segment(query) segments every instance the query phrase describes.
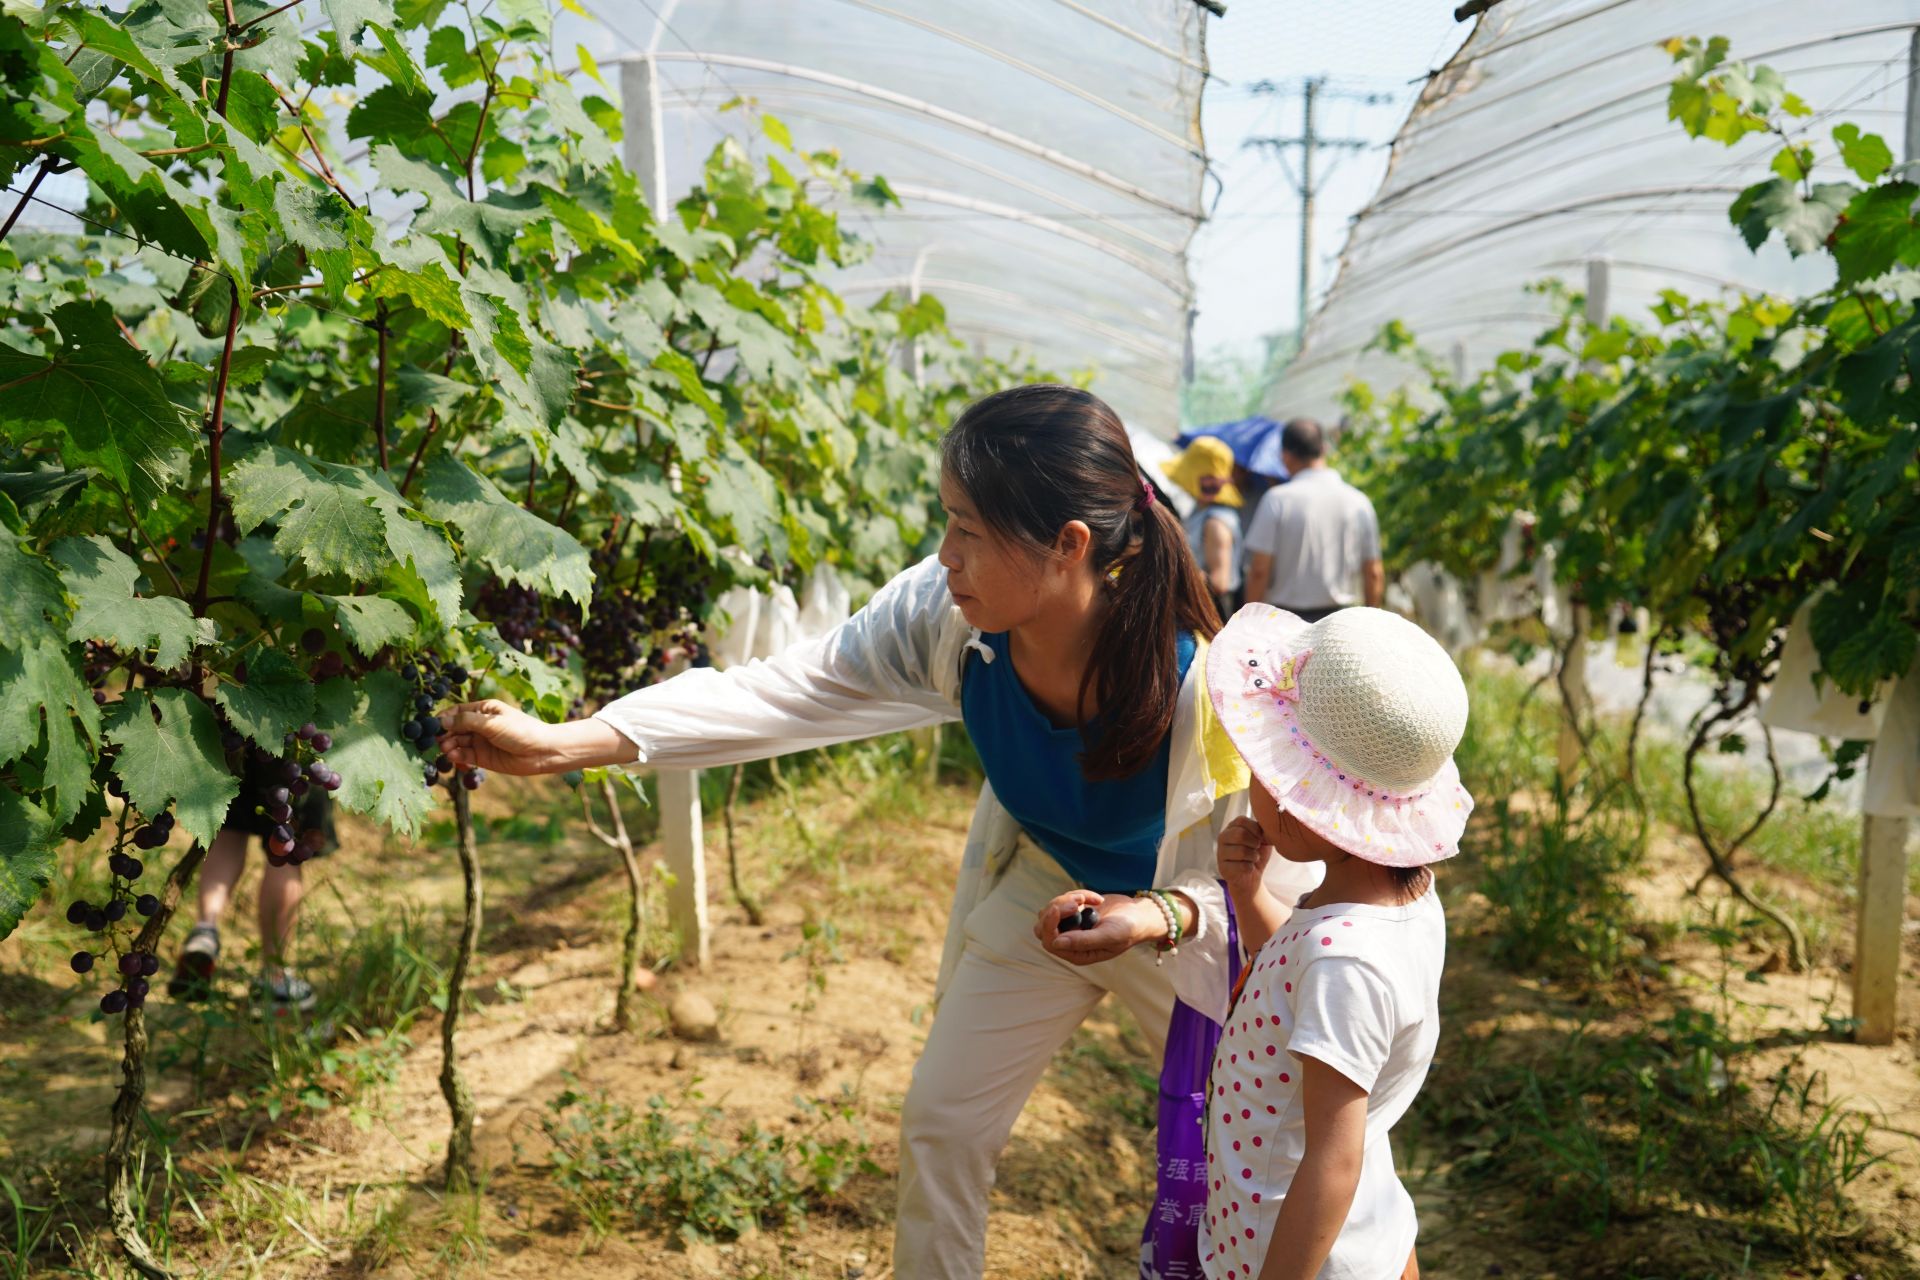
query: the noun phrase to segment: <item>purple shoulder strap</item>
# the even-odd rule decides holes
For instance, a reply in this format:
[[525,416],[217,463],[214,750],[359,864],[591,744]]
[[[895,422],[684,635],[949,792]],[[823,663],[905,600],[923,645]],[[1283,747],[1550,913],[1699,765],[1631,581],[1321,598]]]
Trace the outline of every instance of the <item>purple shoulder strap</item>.
[[[1156,1197],[1141,1239],[1140,1280],[1201,1280],[1198,1240],[1206,1202],[1205,1104],[1207,1083],[1222,1027],[1177,999],[1170,1020],[1159,1088]],[[1230,991],[1237,983],[1241,962],[1237,925],[1230,896],[1224,894],[1227,911]]]

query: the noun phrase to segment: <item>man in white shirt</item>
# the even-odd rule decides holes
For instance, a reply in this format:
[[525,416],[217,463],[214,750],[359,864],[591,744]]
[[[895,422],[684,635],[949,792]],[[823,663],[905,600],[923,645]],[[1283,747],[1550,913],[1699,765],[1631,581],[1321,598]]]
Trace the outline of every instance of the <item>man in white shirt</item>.
[[1370,500],[1327,465],[1324,432],[1317,422],[1303,418],[1290,421],[1282,429],[1281,456],[1291,478],[1263,495],[1246,536],[1245,600],[1262,600],[1314,622],[1335,610],[1356,604],[1380,607],[1385,590],[1377,518]]

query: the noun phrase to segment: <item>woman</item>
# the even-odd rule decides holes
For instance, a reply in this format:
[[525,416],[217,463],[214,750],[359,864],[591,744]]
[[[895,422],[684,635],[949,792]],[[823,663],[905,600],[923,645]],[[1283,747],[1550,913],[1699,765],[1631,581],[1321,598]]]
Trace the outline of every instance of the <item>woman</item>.
[[1222,619],[1231,617],[1238,607],[1244,557],[1238,508],[1243,504],[1242,494],[1232,479],[1236,464],[1231,449],[1216,437],[1195,437],[1178,457],[1161,464],[1164,472],[1197,500],[1194,512],[1184,521],[1192,554],[1204,573]]
[[[1217,1023],[1227,1011],[1232,963],[1225,896],[1214,874],[1214,837],[1245,809],[1246,774],[1205,697],[1205,645],[1220,623],[1176,516],[1151,498],[1118,417],[1096,397],[1074,388],[1038,384],[999,392],[968,408],[944,441],[941,497],[950,521],[938,555],[900,574],[837,631],[766,661],[721,672],[700,668],[612,703],[591,719],[551,726],[497,701],[463,705],[447,714],[442,746],[458,763],[523,775],[602,765],[717,766],[963,718],[988,773],[966,846],[935,994],[938,1012],[903,1108],[895,1271],[902,1278],[980,1276],[992,1168],[1046,1062],[1108,991],[1122,997],[1160,1054],[1177,999]],[[1315,879],[1276,859],[1273,891],[1290,903]],[[1093,905],[1098,924],[1062,932],[1063,918]]]

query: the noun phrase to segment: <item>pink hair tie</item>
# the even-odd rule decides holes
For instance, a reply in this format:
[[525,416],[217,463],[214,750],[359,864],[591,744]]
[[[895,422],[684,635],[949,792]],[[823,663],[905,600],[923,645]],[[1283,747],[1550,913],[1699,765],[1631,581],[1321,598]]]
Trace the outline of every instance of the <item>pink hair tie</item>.
[[1152,507],[1156,499],[1155,492],[1149,481],[1142,477],[1141,484],[1142,495],[1135,501],[1135,509],[1144,512]]

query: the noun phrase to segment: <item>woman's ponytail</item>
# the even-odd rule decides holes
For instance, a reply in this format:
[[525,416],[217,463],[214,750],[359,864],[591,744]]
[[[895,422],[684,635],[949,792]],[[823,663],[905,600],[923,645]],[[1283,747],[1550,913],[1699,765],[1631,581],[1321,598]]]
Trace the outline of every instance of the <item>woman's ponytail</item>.
[[1210,639],[1222,626],[1216,606],[1177,517],[1143,480],[1123,424],[1102,400],[1078,388],[1038,383],[999,392],[968,407],[943,442],[943,465],[992,529],[1049,555],[1061,528],[1075,519],[1093,532],[1092,561],[1112,604],[1092,653],[1080,693],[1083,707],[1091,693],[1100,713],[1081,727],[1086,746],[1081,769],[1090,781],[1131,776],[1152,760],[1171,727],[1178,701],[1177,636],[1183,630]]

